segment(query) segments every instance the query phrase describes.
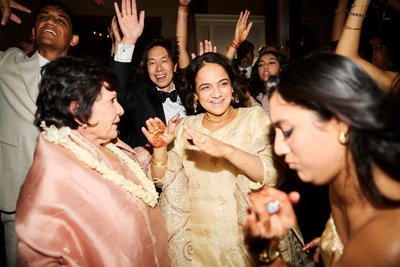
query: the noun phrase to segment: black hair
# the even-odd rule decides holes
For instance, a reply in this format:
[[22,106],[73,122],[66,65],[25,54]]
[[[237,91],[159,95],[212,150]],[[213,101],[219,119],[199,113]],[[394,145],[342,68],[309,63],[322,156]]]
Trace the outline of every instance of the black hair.
[[[186,92],[187,90],[186,105],[188,107],[193,107],[194,101],[194,94],[196,90],[195,78],[200,69],[205,66],[206,63],[214,63],[219,65],[226,71],[228,75],[233,88],[233,99],[240,99],[242,93],[241,86],[237,74],[233,71],[232,63],[229,59],[222,55],[218,53],[213,53],[209,52],[197,57],[191,61],[189,65],[185,70],[185,75],[184,79],[186,83]],[[199,102],[198,104],[197,113],[201,113],[204,112],[203,106],[202,108]],[[235,103],[233,100],[232,106],[236,107],[240,106],[240,103]]]
[[[43,120],[48,125],[55,125],[57,128],[65,126],[75,129],[79,126],[75,119],[84,124],[89,124],[88,122],[92,114],[92,108],[101,91],[104,81],[110,85],[106,89],[113,92],[118,85],[118,82],[116,74],[102,65],[96,62],[72,57],[61,57],[54,60],[44,66],[41,71],[42,76],[39,88],[39,94],[36,102],[37,108],[34,124],[40,129],[40,125]],[[72,101],[77,101],[79,106],[73,115],[70,110],[70,105]]]
[[270,96],[276,92],[286,101],[298,105],[315,112],[321,120],[325,121],[336,118],[349,124],[347,148],[354,162],[357,176],[363,193],[377,204],[396,205],[400,204],[400,200],[393,200],[382,194],[377,187],[372,174],[372,168],[374,164],[394,180],[400,183],[400,125],[399,121],[400,103],[398,96],[388,94],[378,87],[372,79],[351,60],[345,57],[331,53],[317,53],[291,64],[281,73],[280,77],[271,77],[268,82]]
[[70,8],[70,7],[60,0],[42,0],[39,4],[39,5],[34,14],[34,15],[35,22],[39,14],[44,7],[49,6],[53,6],[58,8],[64,11],[69,17],[71,22],[72,28],[72,32],[75,36],[79,34],[79,29],[77,20],[76,16]]
[[259,55],[259,57],[252,67],[252,71],[249,84],[249,90],[250,94],[254,99],[256,101],[260,102],[257,98],[257,96],[261,93],[266,94],[268,93],[266,88],[265,83],[260,77],[258,71],[258,65],[261,59],[261,57],[267,54],[273,55],[278,60],[280,67],[280,72],[285,69],[285,68],[289,63],[289,59],[284,55],[278,52],[271,50],[267,50],[269,51],[265,51]]
[[247,40],[244,40],[239,46],[237,50],[237,61],[239,61],[246,57],[249,51],[254,53],[254,51],[255,47],[253,43],[252,43]]
[[150,42],[145,49],[142,55],[142,59],[144,64],[144,70],[147,72],[148,54],[151,49],[157,46],[159,46],[165,48],[170,58],[174,65],[178,63],[179,55],[180,53],[178,44],[177,39],[176,37],[172,37],[168,38],[157,38]]

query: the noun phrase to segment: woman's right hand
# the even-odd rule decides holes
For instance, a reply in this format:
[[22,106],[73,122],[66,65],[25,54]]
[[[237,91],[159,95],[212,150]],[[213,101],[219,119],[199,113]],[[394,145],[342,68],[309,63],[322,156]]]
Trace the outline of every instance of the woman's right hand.
[[[297,225],[297,221],[296,216],[293,208],[293,204],[297,204],[299,202],[300,196],[297,192],[292,192],[288,194],[272,187],[267,187],[259,191],[250,194],[249,199],[252,205],[252,209],[249,212],[246,224],[244,226],[244,232],[247,240],[258,239],[267,239],[269,240],[284,237],[290,229]],[[278,203],[271,206],[276,209],[274,212],[268,211],[267,207],[271,203]]]
[[167,127],[159,118],[149,118],[146,122],[146,127],[148,128],[142,127],[142,131],[145,136],[151,145],[155,148],[158,148],[169,145],[175,138],[175,134],[174,133],[176,126],[183,120],[181,119],[179,113],[169,120]]

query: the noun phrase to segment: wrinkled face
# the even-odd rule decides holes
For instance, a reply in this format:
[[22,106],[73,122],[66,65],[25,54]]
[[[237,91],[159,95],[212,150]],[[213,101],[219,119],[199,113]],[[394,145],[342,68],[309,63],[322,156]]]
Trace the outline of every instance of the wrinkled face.
[[325,122],[320,120],[316,113],[302,107],[289,103],[282,99],[276,91],[270,99],[270,117],[275,129],[276,134],[274,144],[274,149],[277,155],[284,156],[286,162],[290,168],[296,170],[300,179],[305,182],[321,185],[329,183],[344,169],[345,163],[345,146],[341,145],[338,140],[341,125],[334,119]]
[[94,126],[88,126],[85,130],[80,125],[80,130],[88,139],[97,144],[103,144],[108,142],[118,136],[117,128],[117,124],[120,120],[120,116],[123,116],[124,111],[120,104],[119,104],[117,100],[117,96],[115,91],[110,91],[106,89],[109,85],[105,82],[98,97],[94,103],[92,109],[92,114],[89,120],[89,123]]
[[176,63],[175,66],[167,51],[164,47],[159,46],[155,46],[148,51],[147,59],[147,69],[149,77],[156,86],[161,89],[165,88],[172,89],[173,78],[174,76],[174,72],[176,69]]
[[384,70],[388,70],[390,67],[390,60],[389,56],[388,49],[383,43],[381,39],[377,37],[374,37],[369,41],[371,45],[373,50],[372,63],[376,66]]
[[77,44],[79,39],[77,35],[72,35],[72,24],[69,15],[62,10],[54,6],[44,6],[40,11],[38,15],[33,29],[32,34],[35,39],[39,49],[43,48],[65,52],[68,50],[69,46],[73,46]]
[[213,63],[205,63],[203,67],[198,71],[195,79],[196,89],[195,99],[196,97],[203,108],[209,113],[216,116],[220,116],[226,112],[230,106],[232,98],[233,88],[228,74],[223,67],[217,64]]
[[257,67],[259,76],[262,81],[267,82],[270,76],[273,75],[279,75],[280,71],[280,64],[277,58],[271,54],[264,54],[259,60]]

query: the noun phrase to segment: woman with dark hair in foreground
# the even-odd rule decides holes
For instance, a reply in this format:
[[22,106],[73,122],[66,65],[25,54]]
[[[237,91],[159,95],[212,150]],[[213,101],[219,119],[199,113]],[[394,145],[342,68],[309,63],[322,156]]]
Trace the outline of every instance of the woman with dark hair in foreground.
[[[374,266],[399,266],[400,258],[400,160],[400,126],[399,122],[400,104],[398,96],[388,94],[379,88],[372,79],[351,60],[334,54],[316,54],[293,64],[277,78],[272,78],[269,83],[270,91],[270,116],[276,132],[274,147],[276,153],[284,157],[290,168],[296,170],[301,180],[316,185],[329,185],[330,203],[332,212],[320,241],[321,254],[325,266]],[[244,229],[250,245],[260,239],[265,241],[257,257],[261,264],[272,266],[284,266],[279,253],[274,246],[276,240],[285,234],[297,221],[292,205],[299,201],[299,193],[293,192],[288,195],[276,189],[268,188],[249,196],[253,206]]]

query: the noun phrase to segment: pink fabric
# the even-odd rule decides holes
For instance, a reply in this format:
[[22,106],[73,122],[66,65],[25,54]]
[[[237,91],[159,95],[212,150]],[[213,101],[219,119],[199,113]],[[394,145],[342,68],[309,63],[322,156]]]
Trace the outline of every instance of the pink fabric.
[[[16,229],[19,240],[18,255],[18,266],[47,266],[51,265],[80,266],[168,266],[167,242],[163,219],[159,207],[152,208],[148,206],[138,198],[133,198],[120,188],[111,182],[107,181],[99,174],[77,159],[71,152],[60,146],[48,142],[41,133],[36,150],[34,161],[21,190],[17,206],[16,221]],[[102,153],[74,132],[74,140],[82,146],[85,146],[99,158],[114,168],[120,173],[138,182],[131,171],[123,164],[109,162]],[[131,156],[140,161],[148,158],[137,154],[123,143]],[[143,161],[142,166],[148,167],[148,161]]]

